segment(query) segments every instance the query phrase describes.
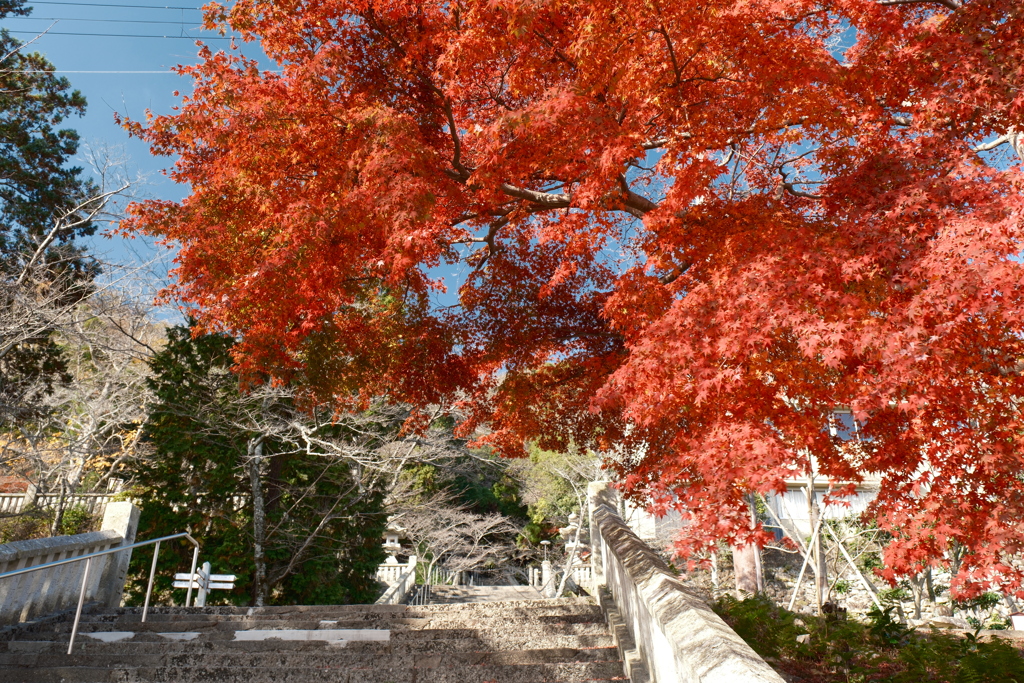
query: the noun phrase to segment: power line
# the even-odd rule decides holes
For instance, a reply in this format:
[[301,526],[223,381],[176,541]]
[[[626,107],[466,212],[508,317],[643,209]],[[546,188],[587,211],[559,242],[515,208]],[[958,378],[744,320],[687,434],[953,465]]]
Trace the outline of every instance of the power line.
[[62,2],[54,0],[32,0],[31,5],[54,5],[77,6],[111,7],[141,9],[166,10],[180,10],[201,11],[201,8],[193,7],[163,6],[134,5],[124,4],[95,3],[73,2]]
[[[64,17],[41,17],[27,16],[25,17],[7,17],[10,19],[48,21],[88,22],[111,23],[127,23],[150,24],[161,24],[180,25],[186,22],[180,21],[144,20],[105,19],[72,18]],[[201,27],[195,27],[197,30]]]
[[16,73],[47,74],[53,74],[57,75],[64,74],[165,74],[180,75],[175,72],[167,70],[140,71],[100,70],[83,71],[81,70],[72,71],[62,70],[30,70],[20,71]]
[[[182,76],[176,72],[167,70],[77,70],[70,71],[68,70],[28,70],[22,71],[20,70],[16,73],[41,74],[52,74],[56,75],[67,74],[164,74]],[[261,70],[262,73],[271,73],[280,74],[281,70]]]
[[[153,39],[160,38],[200,40],[208,41],[213,40],[231,40],[231,37],[209,36],[189,36],[125,34],[98,33],[60,32],[48,31],[44,34],[46,35],[78,36],[95,37],[115,37],[138,38],[149,38]],[[43,35],[39,32],[29,31],[10,31],[8,32],[14,34],[35,35]]]

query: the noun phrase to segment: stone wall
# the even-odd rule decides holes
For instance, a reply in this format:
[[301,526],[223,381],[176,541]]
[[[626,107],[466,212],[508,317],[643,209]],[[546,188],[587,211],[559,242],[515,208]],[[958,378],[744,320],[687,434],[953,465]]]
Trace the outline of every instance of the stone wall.
[[[100,532],[16,542],[0,545],[0,574],[73,557],[77,557],[134,543],[140,510],[127,501],[107,504]],[[22,622],[76,607],[85,565],[83,561],[0,579],[0,626]],[[127,550],[92,559],[85,600],[110,608],[119,607],[132,550]]]
[[[783,683],[783,679],[698,597],[688,592],[660,557],[631,531],[617,512],[617,494],[608,482],[595,482],[589,486],[591,543],[595,584],[610,591],[622,623],[651,680],[655,683]],[[631,678],[638,680],[643,677],[631,673]]]

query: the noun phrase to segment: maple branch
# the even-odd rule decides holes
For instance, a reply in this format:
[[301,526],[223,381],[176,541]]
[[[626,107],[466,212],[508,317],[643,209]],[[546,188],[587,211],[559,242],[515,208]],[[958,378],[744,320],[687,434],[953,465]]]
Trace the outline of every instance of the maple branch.
[[[726,143],[731,145],[736,142],[735,135],[753,135],[774,132],[795,126],[800,126],[806,123],[809,117],[804,116],[798,118],[784,121],[776,127],[766,130],[759,130],[754,126],[731,131],[732,136]],[[662,148],[669,144],[670,138],[665,136],[650,139],[641,143],[641,149],[648,150]],[[686,131],[674,136],[678,139],[687,140],[693,139],[693,133]],[[902,125],[910,125],[910,119],[906,117],[895,117],[896,122]],[[698,78],[689,80],[713,80],[715,79]]]
[[461,142],[455,122],[450,98],[444,96],[444,110],[453,144],[453,153],[452,164],[462,180],[468,179],[472,172],[464,167],[461,160]]
[[619,182],[625,195],[624,203],[627,211],[638,218],[642,218],[644,214],[657,208],[657,204],[633,191],[630,187],[624,174],[619,174]]
[[693,262],[685,261],[676,267],[669,273],[658,277],[659,282],[663,285],[668,285],[674,282],[691,268]]
[[540,39],[552,49],[554,53],[559,59],[567,64],[573,71],[577,71],[577,66],[551,41],[545,36],[538,31],[534,29],[533,34]]
[[789,182],[783,182],[781,185],[786,191],[793,195],[798,197],[816,200],[822,199],[822,195],[817,195],[800,190],[795,188],[794,184]]
[[[669,86],[671,87],[677,87],[681,82],[681,75],[680,68],[678,64],[674,48],[670,38],[662,23],[657,33],[661,34],[665,41],[674,73],[675,77],[675,82]],[[655,7],[660,15],[660,9],[655,3]]]
[[990,151],[999,147],[1005,144],[1009,144],[1015,153],[1024,161],[1024,141],[1019,133],[1012,131],[988,142],[980,144],[974,147],[973,151],[977,153]]
[[1000,137],[992,141],[978,145],[974,149],[975,152],[980,152],[989,151],[1009,142],[1010,142],[1010,134],[1000,136]]
[[938,4],[954,11],[961,9],[964,5],[956,0],[879,0],[879,4],[883,6],[908,5],[915,4]]
[[540,205],[547,209],[568,208],[570,205],[570,197],[564,194],[546,193],[517,187],[507,183],[503,183],[499,188],[507,195],[535,203]]
[[[800,190],[795,187],[796,184],[805,184],[803,183],[794,183],[788,181],[788,174],[780,167],[778,171],[782,179],[781,187],[792,195],[798,197],[816,200],[822,199],[821,195],[816,195]],[[811,150],[797,157],[798,159],[814,152],[814,150]]]
[[[659,148],[663,147],[668,144],[669,141],[668,138],[662,137],[643,142],[640,146],[645,150],[650,150]],[[683,134],[687,136],[689,134]]]

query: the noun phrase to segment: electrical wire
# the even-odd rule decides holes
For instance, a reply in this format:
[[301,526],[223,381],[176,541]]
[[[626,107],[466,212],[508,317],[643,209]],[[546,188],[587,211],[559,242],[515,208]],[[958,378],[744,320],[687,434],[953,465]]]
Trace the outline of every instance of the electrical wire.
[[134,5],[124,4],[95,3],[73,2],[63,2],[55,0],[32,0],[31,5],[54,5],[77,6],[111,7],[141,9],[164,10],[178,10],[201,11],[201,8],[195,7],[163,6]]
[[[179,21],[145,20],[106,19],[75,18],[63,17],[43,17],[27,16],[25,17],[9,17],[6,19],[58,21],[80,22],[119,23],[159,24],[181,25],[185,22]],[[194,28],[198,30],[199,26]]]
[[79,70],[74,71],[58,70],[26,70],[24,71],[18,71],[19,74],[23,73],[32,74],[52,74],[56,75],[67,74],[169,74],[178,76],[179,74],[170,70],[148,71],[131,71],[109,70],[102,71],[98,70],[85,71]]
[[[178,73],[168,70],[67,70],[24,70],[16,73],[37,74],[51,74],[55,75],[70,74],[164,74],[180,76]],[[282,73],[281,70],[274,70],[266,69],[261,71],[264,73],[273,73],[277,74]]]
[[201,40],[207,41],[214,40],[231,40],[231,37],[212,36],[154,35],[128,34],[96,33],[64,32],[48,31],[44,32],[32,31],[7,31],[12,34],[37,35],[87,36],[85,37],[114,37],[137,38],[147,38],[154,39],[161,38],[178,39]]

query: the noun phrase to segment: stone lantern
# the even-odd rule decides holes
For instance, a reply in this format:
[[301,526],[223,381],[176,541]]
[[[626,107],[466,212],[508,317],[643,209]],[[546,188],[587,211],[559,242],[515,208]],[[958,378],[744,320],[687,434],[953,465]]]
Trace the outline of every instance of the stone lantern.
[[389,523],[385,530],[383,547],[389,553],[385,564],[398,564],[397,554],[401,553],[402,548],[400,541],[403,529],[393,523]]

